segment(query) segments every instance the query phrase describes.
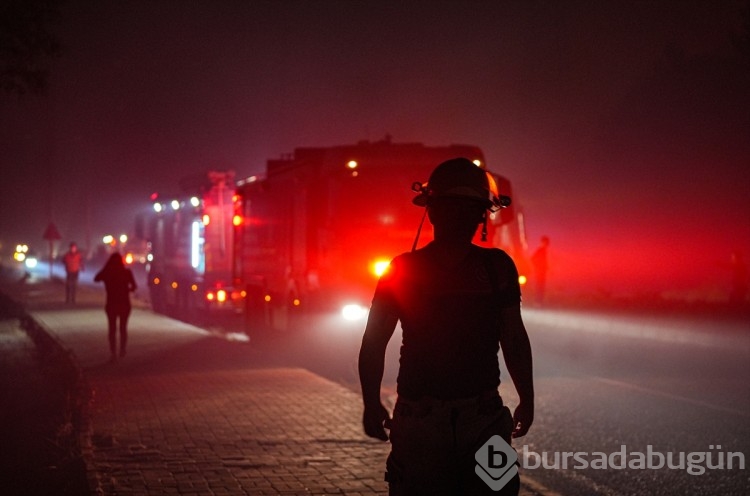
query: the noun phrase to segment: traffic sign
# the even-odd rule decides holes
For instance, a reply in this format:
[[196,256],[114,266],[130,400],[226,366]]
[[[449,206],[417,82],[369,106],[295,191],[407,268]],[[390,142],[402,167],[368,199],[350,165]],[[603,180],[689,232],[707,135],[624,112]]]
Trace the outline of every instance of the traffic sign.
[[59,240],[61,239],[61,235],[52,221],[47,227],[43,235],[43,239],[50,241]]

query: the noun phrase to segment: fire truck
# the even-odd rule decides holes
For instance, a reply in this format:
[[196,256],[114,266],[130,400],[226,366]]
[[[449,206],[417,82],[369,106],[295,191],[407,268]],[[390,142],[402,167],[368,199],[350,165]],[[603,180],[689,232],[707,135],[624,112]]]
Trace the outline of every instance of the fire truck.
[[149,291],[152,308],[158,312],[190,319],[213,307],[230,307],[233,300],[236,308],[244,295],[232,290],[233,244],[233,201],[235,194],[234,171],[212,171],[185,178],[180,183],[179,193],[171,195],[152,194],[152,210],[136,218],[136,236],[147,243],[147,268]]
[[[248,329],[293,329],[297,320],[312,313],[332,312],[350,319],[365,316],[377,280],[393,257],[412,248],[425,210],[412,204],[412,185],[424,183],[436,164],[455,157],[467,157],[479,167],[486,168],[485,158],[479,147],[467,145],[432,147],[417,143],[394,143],[388,140],[322,148],[298,148],[290,155],[268,161],[265,174],[235,180],[231,171],[211,172],[201,181],[188,182],[184,198],[157,201],[150,222],[150,284],[154,309],[183,314],[225,308],[243,312]],[[490,216],[487,242],[476,239],[478,245],[501,247],[514,258],[522,274],[526,271],[526,245],[522,214],[514,203]],[[500,194],[512,197],[511,184],[506,178],[492,172]],[[426,221],[418,246],[431,240],[431,226]]]

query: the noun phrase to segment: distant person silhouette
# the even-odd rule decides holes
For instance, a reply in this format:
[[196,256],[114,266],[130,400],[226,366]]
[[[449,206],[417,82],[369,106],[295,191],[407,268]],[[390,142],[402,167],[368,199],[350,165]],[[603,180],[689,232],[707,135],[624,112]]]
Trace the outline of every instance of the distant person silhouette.
[[[359,371],[364,404],[363,426],[367,435],[382,440],[391,440],[392,449],[386,464],[386,477],[391,495],[452,495],[517,494],[520,484],[517,473],[499,494],[492,490],[475,472],[475,452],[497,433],[510,445],[511,438],[525,435],[533,421],[534,405],[531,349],[520,311],[520,292],[517,269],[509,256],[501,250],[482,248],[472,243],[476,230],[499,205],[497,194],[492,193],[487,173],[462,157],[438,165],[413,202],[426,207],[428,217],[434,228],[434,240],[424,247],[396,257],[380,280],[375,292],[359,355]],[[403,331],[397,387],[398,397],[391,420],[380,398],[386,347],[399,320]],[[498,355],[500,348],[521,401],[512,416],[499,395],[500,373]]]
[[748,268],[744,260],[743,254],[739,251],[734,251],[731,255],[730,267],[732,272],[731,287],[729,298],[730,304],[734,306],[741,306],[745,304],[748,290]]
[[549,267],[548,262],[548,255],[550,240],[549,236],[542,236],[540,240],[540,245],[532,255],[531,260],[533,271],[532,287],[534,291],[534,302],[540,306],[545,304],[547,275]]
[[106,293],[105,311],[108,319],[108,335],[112,361],[117,360],[117,344],[116,335],[118,320],[119,318],[120,344],[119,357],[125,357],[128,335],[127,328],[129,316],[131,311],[130,294],[137,287],[131,270],[125,267],[122,256],[117,252],[110,256],[105,265],[94,277],[95,282],[104,282]]
[[66,276],[65,288],[66,290],[66,303],[74,304],[76,300],[76,295],[79,276],[80,272],[84,270],[82,256],[75,242],[70,242],[69,249],[65,254],[62,259],[65,268]]

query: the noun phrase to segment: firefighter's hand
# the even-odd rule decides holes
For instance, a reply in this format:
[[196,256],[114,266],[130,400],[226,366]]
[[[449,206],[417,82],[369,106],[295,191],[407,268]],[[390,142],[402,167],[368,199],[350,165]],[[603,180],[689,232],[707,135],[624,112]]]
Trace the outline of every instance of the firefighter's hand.
[[366,406],[363,417],[363,424],[365,432],[368,436],[384,441],[389,439],[388,435],[385,430],[385,423],[391,420],[388,411],[380,402],[376,404],[371,406]]
[[513,415],[514,427],[512,434],[513,438],[521,437],[526,435],[534,419],[534,407],[533,403],[525,403],[521,402],[515,410]]

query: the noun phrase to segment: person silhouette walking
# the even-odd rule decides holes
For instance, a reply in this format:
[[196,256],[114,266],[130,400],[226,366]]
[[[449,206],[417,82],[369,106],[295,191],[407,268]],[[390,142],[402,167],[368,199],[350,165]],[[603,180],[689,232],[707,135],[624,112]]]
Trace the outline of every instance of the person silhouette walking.
[[531,261],[533,268],[533,277],[534,301],[537,305],[541,306],[545,303],[547,275],[549,267],[548,260],[548,256],[550,241],[549,236],[542,236],[540,239],[540,245],[534,252],[531,257]]
[[120,346],[119,357],[125,357],[128,338],[128,322],[131,311],[130,292],[134,291],[137,287],[132,271],[125,267],[122,256],[118,253],[113,253],[108,259],[104,267],[95,276],[93,281],[105,283],[106,297],[105,311],[108,321],[108,336],[112,362],[117,360],[117,341],[116,336],[119,320]]

